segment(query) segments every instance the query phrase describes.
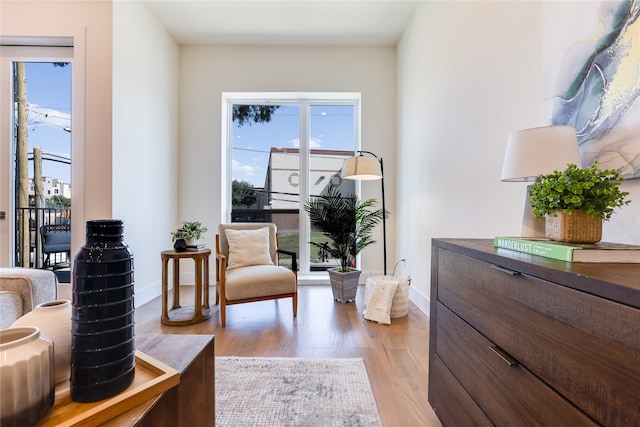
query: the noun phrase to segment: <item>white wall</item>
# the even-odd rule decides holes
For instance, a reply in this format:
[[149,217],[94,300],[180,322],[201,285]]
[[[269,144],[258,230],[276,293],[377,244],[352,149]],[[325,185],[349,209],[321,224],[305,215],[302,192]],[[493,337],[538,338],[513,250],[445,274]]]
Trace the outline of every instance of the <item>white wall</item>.
[[429,2],[419,6],[398,47],[399,128],[398,149],[398,209],[404,217],[398,220],[398,250],[407,260],[407,272],[413,277],[411,298],[427,312],[430,286],[431,239],[439,237],[489,237],[519,233],[525,192],[525,186],[499,181],[508,133],[512,131],[538,125],[542,119],[539,26],[539,4],[532,2]]
[[161,294],[161,272],[160,251],[171,248],[171,232],[177,226],[178,146],[178,112],[179,50],[177,45],[141,2],[114,2],[113,111],[113,217],[124,221],[125,241],[133,252],[135,264],[135,297],[136,307]]
[[[371,151],[384,158],[387,205],[392,217],[396,214],[394,189],[395,185],[395,146],[396,124],[395,49],[390,47],[362,47],[358,48],[330,47],[203,47],[189,46],[180,49],[180,147],[179,220],[201,220],[211,231],[205,235],[207,245],[214,248],[217,226],[221,221],[221,132],[221,92],[362,92],[362,149]],[[382,247],[369,247],[362,252],[362,271],[382,273]],[[388,243],[388,264],[393,267],[395,231],[393,223],[387,227]],[[362,197],[381,199],[379,184],[369,185],[365,183],[362,187]],[[382,243],[382,229],[378,226],[376,240]]]
[[[492,238],[497,235],[518,235],[520,229],[526,185],[519,183],[504,183],[499,180],[508,133],[516,130],[543,125],[540,4],[536,2],[425,2],[419,6],[398,47],[398,146],[397,211],[402,213],[402,218],[397,217],[397,254],[407,259],[407,272],[413,277],[411,299],[429,312],[431,239],[439,237]],[[640,243],[639,180],[625,182],[625,188],[633,193],[634,208],[621,211],[604,227],[604,240],[634,243]]]

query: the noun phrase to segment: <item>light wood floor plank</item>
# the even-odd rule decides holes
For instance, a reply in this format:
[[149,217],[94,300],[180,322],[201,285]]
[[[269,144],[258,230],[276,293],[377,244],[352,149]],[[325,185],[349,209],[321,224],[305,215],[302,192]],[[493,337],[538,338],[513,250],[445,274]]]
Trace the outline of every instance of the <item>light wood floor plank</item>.
[[[215,334],[215,352],[217,356],[338,358],[343,357],[363,357],[366,366],[383,423],[385,427],[415,426],[436,427],[441,425],[427,401],[429,320],[415,305],[410,304],[409,316],[393,320],[391,325],[380,325],[366,320],[362,317],[364,288],[360,286],[355,303],[342,304],[333,301],[330,286],[299,286],[298,317],[292,318],[291,300],[268,301],[229,306],[227,310],[227,328],[220,328],[218,307],[213,304],[215,288],[211,287],[212,319],[190,326],[165,326],[160,323],[161,301],[160,296],[136,310],[136,333]],[[193,302],[193,286],[184,286],[181,290],[181,302],[183,306]]]

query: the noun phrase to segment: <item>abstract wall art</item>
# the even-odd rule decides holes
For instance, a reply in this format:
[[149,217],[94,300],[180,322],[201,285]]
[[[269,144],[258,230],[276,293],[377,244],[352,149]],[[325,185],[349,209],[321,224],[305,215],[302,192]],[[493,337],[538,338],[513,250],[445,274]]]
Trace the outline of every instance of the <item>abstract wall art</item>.
[[626,179],[640,178],[640,0],[605,0],[601,1],[560,2],[542,2],[542,52],[543,66],[544,108],[547,123],[557,125],[570,125],[576,128],[583,167],[597,160],[602,168],[615,169]]

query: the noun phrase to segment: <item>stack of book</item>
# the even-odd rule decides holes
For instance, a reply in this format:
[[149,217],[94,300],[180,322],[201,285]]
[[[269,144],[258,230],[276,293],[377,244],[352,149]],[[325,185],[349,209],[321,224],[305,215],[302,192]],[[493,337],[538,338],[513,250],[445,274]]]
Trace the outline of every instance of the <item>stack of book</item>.
[[204,244],[195,244],[191,245],[187,245],[186,250],[189,251],[198,251],[205,248],[207,246]]
[[523,253],[531,254],[564,261],[573,262],[602,263],[640,263],[640,246],[624,244],[601,242],[593,244],[578,244],[553,241],[546,239],[518,237],[494,237],[494,244],[495,247]]

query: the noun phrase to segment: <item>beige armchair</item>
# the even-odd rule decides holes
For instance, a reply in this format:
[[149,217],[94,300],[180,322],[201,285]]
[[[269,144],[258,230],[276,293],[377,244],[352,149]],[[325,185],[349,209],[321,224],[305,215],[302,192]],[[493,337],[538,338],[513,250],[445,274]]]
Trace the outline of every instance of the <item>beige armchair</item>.
[[37,305],[46,302],[56,300],[57,294],[57,281],[56,276],[52,271],[35,269],[19,268],[0,268],[0,328],[4,328],[8,327],[16,320],[23,315],[30,311]]
[[[221,325],[226,327],[226,306],[236,304],[283,298],[292,298],[293,316],[297,316],[297,259],[295,253],[278,249],[276,224],[268,223],[232,223],[230,224],[220,224],[218,233],[216,237],[216,304],[220,304]],[[285,254],[292,257],[292,270],[280,266],[280,254]]]

